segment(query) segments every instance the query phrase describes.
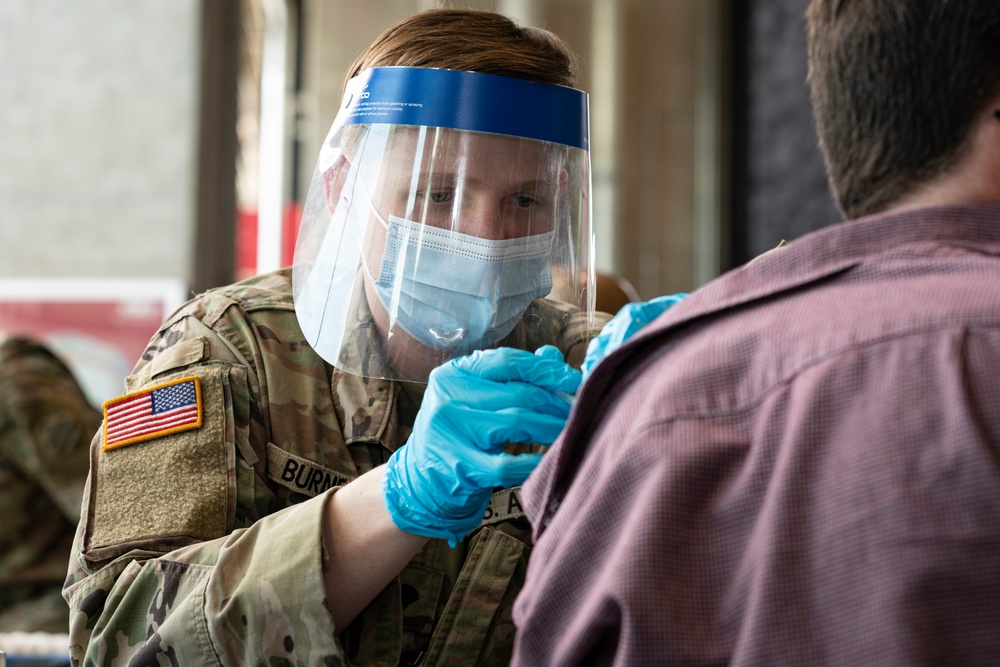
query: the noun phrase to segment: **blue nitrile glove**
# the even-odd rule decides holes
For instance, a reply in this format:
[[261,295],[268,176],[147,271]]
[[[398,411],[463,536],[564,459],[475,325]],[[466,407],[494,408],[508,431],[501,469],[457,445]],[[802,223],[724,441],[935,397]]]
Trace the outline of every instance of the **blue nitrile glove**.
[[642,328],[654,320],[671,307],[685,298],[688,293],[679,293],[673,295],[661,296],[645,302],[636,302],[627,304],[606,324],[598,335],[589,342],[586,355],[581,367],[584,380],[588,377],[599,362],[623,344]]
[[452,547],[481,523],[494,488],[521,484],[540,461],[541,454],[512,455],[504,453],[504,443],[553,443],[566,422],[571,407],[564,395],[576,392],[582,375],[564,362],[561,352],[556,347],[544,346],[535,353],[509,348],[480,351],[450,361],[432,371],[410,438],[388,459],[382,489],[383,498],[394,524],[404,531],[428,537],[448,539]]

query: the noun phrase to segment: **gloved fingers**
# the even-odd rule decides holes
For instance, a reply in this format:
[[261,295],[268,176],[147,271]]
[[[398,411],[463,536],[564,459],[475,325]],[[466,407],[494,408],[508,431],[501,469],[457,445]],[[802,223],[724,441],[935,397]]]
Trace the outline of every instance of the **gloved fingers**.
[[568,413],[568,401],[556,392],[520,381],[497,382],[466,374],[459,369],[449,368],[446,372],[432,374],[420,410],[424,415],[475,410],[482,411],[495,411],[513,407],[532,408],[544,413],[560,415]]
[[446,536],[452,543],[479,524],[493,487],[521,484],[538,464],[540,454],[513,456],[502,451],[506,442],[551,444],[560,435],[570,411],[569,401],[558,393],[573,394],[581,381],[581,374],[566,364],[560,351],[545,345],[535,353],[507,348],[479,352],[448,362],[433,371],[409,441],[388,460],[382,494],[395,524],[404,530],[427,536]]
[[636,302],[627,304],[608,322],[597,336],[589,342],[586,355],[581,367],[584,377],[588,377],[597,363],[621,346],[639,331],[676,304],[688,296],[685,292],[676,294],[661,296],[645,302]]
[[616,348],[633,336],[636,332],[656,319],[674,305],[678,303],[686,297],[686,292],[677,294],[660,296],[645,302],[630,303],[623,307],[615,317],[606,325],[604,330],[608,331],[610,341]]
[[[563,352],[556,347],[551,345],[545,345],[535,350],[535,355],[553,361],[565,363]],[[573,395],[579,388],[579,383],[573,391],[563,390],[557,390],[557,394],[571,407],[573,400]],[[580,382],[582,385],[583,374],[580,372]],[[566,370],[559,366],[560,372]]]
[[473,469],[468,470],[467,474],[470,480],[484,488],[508,487],[522,484],[542,459],[543,453],[528,453],[516,455],[504,453],[496,453],[477,458],[478,465]]
[[629,332],[629,336],[656,319],[670,308],[688,296],[685,292],[676,294],[660,296],[643,303],[635,304],[629,304],[637,306],[631,317],[631,321],[628,328]]
[[468,484],[469,472],[482,466],[491,467],[488,455],[474,448],[470,456],[464,456],[459,459],[449,456],[446,445],[428,455],[418,452],[419,447],[408,441],[391,455],[386,467],[383,491],[390,490],[396,494],[398,506],[417,512],[438,514],[445,513],[448,518],[459,518],[470,510],[469,505],[479,503],[476,499],[484,494],[489,495],[489,488]]
[[534,352],[535,356],[550,360],[561,362],[566,361],[560,349],[552,345],[543,345]]
[[507,408],[496,411],[464,411],[449,421],[450,430],[469,443],[484,451],[498,451],[505,442],[551,444],[563,429],[568,415],[552,415],[544,414],[532,409],[518,408]]
[[664,295],[657,297],[645,302],[647,308],[655,309],[656,314],[654,317],[659,315],[689,296],[689,293],[676,293],[671,295]]
[[588,377],[597,363],[606,356],[609,343],[610,332],[605,336],[602,330],[602,333],[590,340],[588,344],[584,360],[581,365],[581,370],[584,380]]
[[398,465],[387,467],[382,486],[382,498],[393,522],[400,529],[413,534],[434,538],[442,538],[458,542],[465,534],[480,524],[489,500],[491,487],[485,488],[474,497],[466,495],[461,503],[452,503],[448,506],[443,505],[434,494],[428,494],[404,474],[405,469]]
[[564,418],[568,416],[571,404],[563,394],[522,382],[496,383],[487,383],[477,379],[477,383],[464,383],[460,386],[451,386],[447,388],[447,400],[441,400],[436,396],[432,405],[441,405],[437,412],[523,410],[536,412]]
[[606,339],[615,349],[626,341],[640,329],[645,326],[665,311],[667,307],[661,309],[657,303],[651,302],[631,303],[624,306],[614,318],[602,329],[602,334],[607,333]]
[[502,412],[507,411],[514,412],[523,411],[529,413],[534,412],[564,419],[568,418],[572,402],[566,398],[566,393],[551,391],[527,384],[514,382],[503,386],[509,393],[506,401],[501,400],[495,409]]
[[518,455],[502,454],[499,462],[495,486],[507,488],[513,486],[521,485],[534,470],[541,461],[543,454],[537,453],[526,453]]
[[512,348],[496,348],[498,349],[476,351],[469,355],[452,360],[432,373],[450,366],[469,375],[495,382],[524,382],[555,391],[574,393],[578,387],[581,379],[580,373],[560,359],[552,358],[551,352],[545,351],[540,355]]

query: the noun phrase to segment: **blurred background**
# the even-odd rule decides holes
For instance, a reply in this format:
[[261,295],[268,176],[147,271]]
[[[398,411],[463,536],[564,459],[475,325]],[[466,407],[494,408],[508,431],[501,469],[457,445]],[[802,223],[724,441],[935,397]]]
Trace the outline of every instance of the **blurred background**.
[[3,0],[0,4],[0,331],[37,334],[70,361],[95,404],[113,396],[163,317],[191,294],[290,263],[300,204],[310,180],[318,147],[334,117],[344,71],[355,55],[386,27],[409,14],[439,6],[489,9],[559,33],[581,57],[582,87],[590,93],[597,269],[627,279],[642,298],[692,289],[778,243],[838,220],[816,144],[808,103],[802,19],[805,0],[87,0]]

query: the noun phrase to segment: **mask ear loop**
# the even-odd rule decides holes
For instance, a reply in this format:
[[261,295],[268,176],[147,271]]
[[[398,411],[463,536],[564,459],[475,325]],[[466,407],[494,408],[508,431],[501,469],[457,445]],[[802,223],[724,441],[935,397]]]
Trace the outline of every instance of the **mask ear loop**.
[[[357,168],[352,186],[352,195],[358,195],[365,200],[368,211],[378,220],[385,230],[388,238],[389,224],[374,205],[372,197],[367,187],[367,181],[371,178],[377,177],[379,172],[378,167],[384,160],[389,136],[389,125],[372,125],[367,131],[364,141],[357,152]],[[367,253],[364,248],[360,248],[360,260],[363,269],[373,281],[378,281],[367,262]],[[367,158],[373,147],[380,149],[380,160],[372,161]],[[382,270],[380,266],[380,275]]]
[[[356,191],[360,190],[361,196],[365,199],[369,211],[378,220],[385,230],[386,235],[385,246],[389,245],[391,236],[390,225],[382,216],[374,205],[363,178],[358,177],[355,187]],[[374,273],[368,263],[367,253],[363,249],[360,255],[362,268],[373,283],[378,284],[384,273],[384,267],[388,253],[384,248],[378,277]],[[395,285],[392,291],[392,297],[389,304],[383,304],[389,313],[394,313],[399,300],[399,286]],[[408,252],[404,243],[403,253]],[[395,320],[394,316],[390,319]]]
[[[407,210],[412,211],[415,205],[416,194],[419,183],[421,159],[426,141],[427,131],[426,126],[419,126],[418,131],[418,138],[411,175],[410,185],[407,203]],[[359,173],[356,188],[359,183],[361,193],[365,198],[369,209],[386,231],[386,246],[389,242],[390,230],[390,224],[380,213],[375,206],[366,184],[368,174]],[[401,297],[401,286],[398,279],[393,283],[389,304],[380,298],[389,316],[391,323],[396,321],[398,317],[399,302]],[[384,272],[384,265],[387,254],[384,250],[378,278],[375,277],[367,261],[367,254],[362,251],[361,256],[363,268],[373,282],[377,283]],[[408,243],[401,243],[397,240],[399,244],[399,251],[395,259],[398,266],[405,266],[406,253],[413,252]],[[382,134],[383,162],[389,135],[389,126],[372,126],[381,128]],[[422,234],[424,227],[421,223],[420,228]]]
[[[385,229],[386,235],[385,243],[388,244],[390,234],[388,222],[384,219],[375,207],[363,179],[359,177],[355,184],[355,191],[359,190],[366,202],[369,210]],[[362,267],[372,281],[377,283],[381,278],[384,267],[380,266],[379,277],[375,276],[368,263],[367,253],[363,249],[360,254]],[[386,253],[384,248],[381,263],[384,264]]]

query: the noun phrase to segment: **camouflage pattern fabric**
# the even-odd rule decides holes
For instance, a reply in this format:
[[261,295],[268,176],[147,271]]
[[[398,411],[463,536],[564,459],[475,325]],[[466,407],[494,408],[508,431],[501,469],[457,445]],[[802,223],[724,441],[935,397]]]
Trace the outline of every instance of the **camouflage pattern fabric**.
[[[103,432],[94,440],[91,473],[64,594],[71,607],[71,656],[75,664],[472,665],[507,664],[512,646],[511,610],[530,552],[529,529],[514,492],[498,493],[483,526],[456,549],[433,539],[348,628],[334,628],[324,598],[321,522],[325,499],[340,486],[385,461],[409,436],[424,386],[345,375],[322,360],[304,341],[293,310],[289,270],[284,270],[208,292],[183,306],[157,333],[126,383],[126,393],[142,396],[152,389],[197,381],[200,426],[105,451]],[[556,344],[579,366],[593,331],[574,307],[538,300],[524,318],[534,326],[518,327],[506,342],[531,350],[545,343]]]
[[0,517],[0,628],[0,632],[67,632],[69,613],[61,592],[76,525],[79,521],[82,493],[89,465],[89,448],[92,435],[100,421],[100,413],[89,404],[68,368],[43,345],[21,337],[0,340]]

